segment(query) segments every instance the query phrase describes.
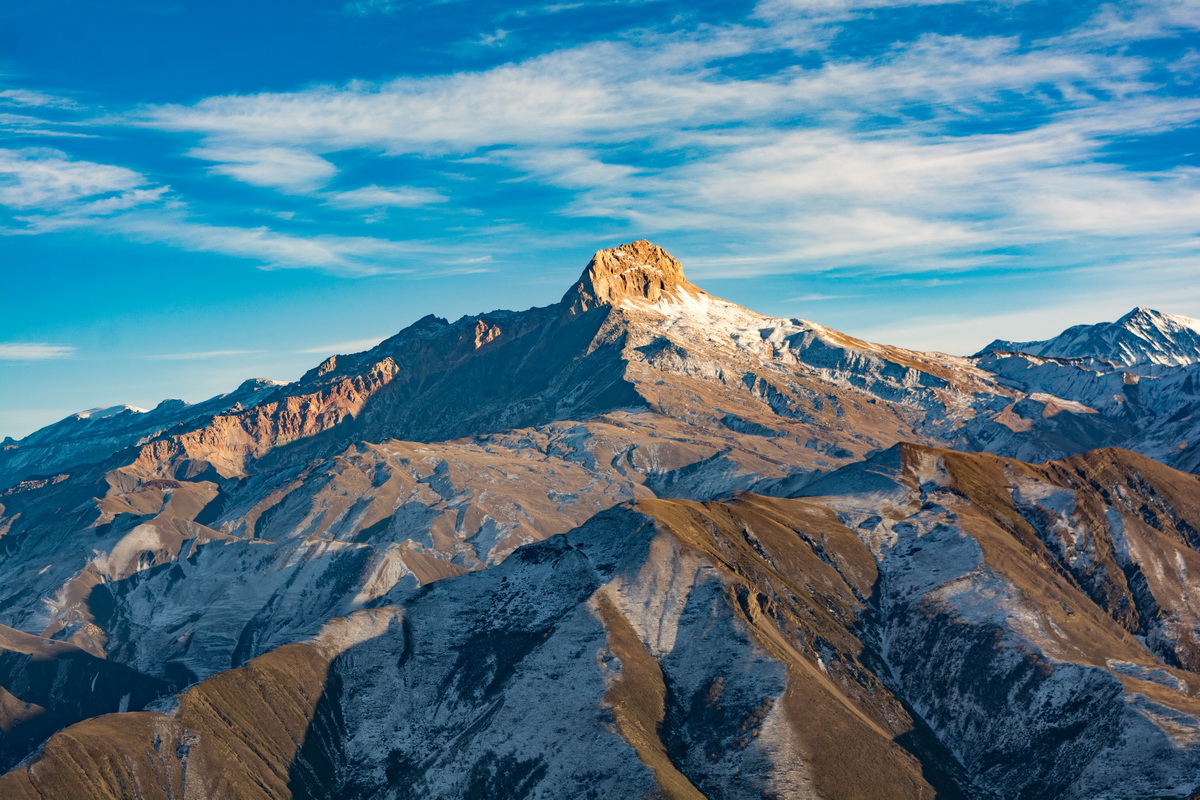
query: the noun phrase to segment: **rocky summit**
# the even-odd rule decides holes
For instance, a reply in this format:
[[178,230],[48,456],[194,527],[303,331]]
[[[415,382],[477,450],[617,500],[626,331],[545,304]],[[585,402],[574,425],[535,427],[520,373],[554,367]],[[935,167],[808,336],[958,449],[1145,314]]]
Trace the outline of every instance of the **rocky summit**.
[[102,409],[73,416],[0,449],[0,772],[0,798],[1080,798],[1200,797],[1200,424],[1200,374],[1188,320],[1147,311],[1036,343],[1000,340],[969,359],[867,342],[806,320],[767,317],[696,288],[666,250],[642,240],[597,253],[555,306],[491,312],[451,321],[428,315],[368,351],[331,357],[291,384],[255,380],[203,403]]
[[567,292],[562,301],[572,315],[577,315],[596,307],[617,305],[627,299],[637,299],[655,302],[662,300],[679,300],[686,296],[695,298],[706,294],[685,278],[681,264],[663,249],[644,240],[597,252],[576,284]]

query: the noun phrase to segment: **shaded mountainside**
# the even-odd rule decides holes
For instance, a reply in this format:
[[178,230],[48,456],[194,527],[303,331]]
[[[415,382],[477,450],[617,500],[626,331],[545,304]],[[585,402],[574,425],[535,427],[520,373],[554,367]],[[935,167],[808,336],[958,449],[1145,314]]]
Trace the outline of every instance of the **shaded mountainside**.
[[[867,779],[829,777],[838,755],[890,764],[884,772],[913,791],[1032,797],[1040,779],[1082,798],[1065,774],[1085,766],[1060,755],[1020,754],[1032,767],[1016,777],[991,772],[1010,745],[973,741],[937,705],[951,689],[902,683],[903,658],[971,650],[943,679],[968,692],[980,658],[1045,650],[1089,681],[1145,669],[1196,670],[1196,622],[1187,570],[1195,552],[1194,477],[1107,447],[1121,445],[1190,471],[1200,470],[1200,365],[1125,371],[1106,361],[996,352],[969,359],[869,343],[807,321],[766,317],[715,297],[688,282],[678,261],[647,241],[598,252],[558,304],[521,312],[501,311],[449,321],[429,316],[363,353],[332,357],[292,384],[253,381],[210,402],[79,416],[4,446],[0,462],[0,624],[57,654],[30,660],[0,653],[0,699],[19,736],[0,726],[4,767],[26,756],[60,726],[117,710],[71,728],[128,743],[154,729],[160,773],[126,753],[123,778],[170,788],[204,758],[228,761],[229,776],[270,752],[271,796],[371,796],[380,787],[337,772],[338,764],[361,764],[419,796],[512,793],[566,779],[568,759],[538,767],[533,750],[497,751],[471,768],[458,763],[467,741],[439,755],[405,751],[379,767],[378,737],[401,723],[339,701],[386,690],[355,685],[373,659],[422,665],[411,707],[413,738],[529,736],[514,715],[534,694],[471,700],[450,692],[474,647],[500,674],[526,663],[526,693],[560,673],[579,709],[560,712],[597,753],[596,775],[642,775],[608,794],[658,787],[669,795],[880,796]],[[987,626],[950,615],[943,628],[924,625],[947,593],[903,583],[932,556],[943,535],[968,588],[994,540],[1022,548],[1008,566],[1051,571],[1069,625],[1040,610],[1067,637],[1082,619],[1095,620],[1096,650],[1056,649],[997,605]],[[711,595],[712,630],[692,658],[706,677],[684,677],[629,603],[614,586],[654,561],[669,605]],[[209,688],[262,680],[276,658],[309,676],[284,692],[304,698],[281,726],[250,734],[225,710],[212,719]],[[704,680],[719,679],[766,706],[764,722],[723,722],[692,696]],[[797,703],[826,704],[854,718],[829,724],[869,743],[853,753],[782,714]],[[528,555],[601,548],[605,535],[622,541],[632,561],[556,563],[561,575],[537,577]],[[528,609],[504,587],[551,579],[575,582],[544,609]],[[757,730],[729,759],[704,757],[705,727]],[[1189,710],[1149,711],[1122,688],[1112,697],[1190,732]],[[1025,682],[1025,700],[1080,705],[1073,693]],[[427,613],[428,658],[395,649]],[[320,705],[317,733],[333,749],[292,752]],[[674,576],[674,559],[710,562],[709,578]],[[1163,748],[1165,776],[1191,763],[1188,747]],[[522,619],[573,619],[569,641]],[[556,660],[532,669],[523,652],[543,652],[534,635],[545,634]],[[929,486],[911,481],[922,458],[939,464]],[[201,784],[242,796],[208,767]],[[607,672],[592,674],[594,646],[608,648]],[[128,676],[144,677],[146,690],[123,701]],[[646,549],[661,536],[674,543],[661,559]],[[993,453],[1006,459],[955,455],[934,446]],[[624,663],[652,681],[618,681]],[[176,712],[161,711],[176,692],[190,686]],[[962,701],[976,711],[1000,700],[968,696]],[[863,482],[884,487],[879,496],[849,492]],[[820,504],[768,498],[817,493]],[[612,708],[594,732],[597,701]],[[489,622],[490,603],[513,611]],[[978,540],[982,555],[950,545]],[[1030,741],[1059,741],[1035,726]],[[994,587],[970,591],[999,604]],[[407,690],[392,683],[387,708]],[[988,561],[1008,585],[1025,585]],[[809,765],[783,775],[788,760]],[[529,597],[559,591],[549,582]]]
[[431,798],[472,797],[883,797],[1076,798],[1189,797],[1200,789],[1200,678],[1194,664],[1195,592],[1178,574],[1197,567],[1198,479],[1121,450],[1105,450],[1043,466],[904,444],[813,485],[821,496],[784,500],[747,494],[726,502],[643,500],[604,512],[572,532],[521,548],[499,566],[434,583],[385,605],[333,621],[311,642],[287,645],[191,687],[173,709],[98,717],[52,737],[36,760],[0,780],[3,796],[179,797]]
[[33,636],[0,625],[0,771],[11,768],[54,732],[80,720],[109,713],[139,710],[170,691],[167,684],[112,661],[97,657],[69,644]]

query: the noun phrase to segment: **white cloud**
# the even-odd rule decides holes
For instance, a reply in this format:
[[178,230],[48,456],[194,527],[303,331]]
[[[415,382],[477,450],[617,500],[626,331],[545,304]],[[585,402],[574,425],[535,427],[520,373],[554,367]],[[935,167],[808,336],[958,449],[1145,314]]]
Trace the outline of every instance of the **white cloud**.
[[290,193],[308,193],[324,185],[336,174],[337,170],[333,164],[314,154],[298,150],[279,147],[262,147],[238,145],[217,145],[192,149],[186,154],[192,157],[220,163],[209,169],[214,173],[228,176],[251,185],[275,188]]
[[85,161],[72,160],[62,151],[43,148],[26,148],[18,150],[0,149],[0,204],[19,209],[37,209],[61,207],[82,199],[110,193],[134,191],[147,183],[146,179],[135,171],[122,167]]
[[1087,234],[1098,237],[1189,235],[1200,235],[1200,170],[1183,168],[1145,175],[1130,175],[1116,170],[1104,172],[1093,168],[1063,175],[1052,173],[1029,175],[1030,192],[1024,212],[1031,224],[1053,232]]
[[555,149],[523,148],[499,150],[491,155],[490,160],[511,165],[554,186],[589,191],[604,187],[625,184],[640,171],[635,168],[621,164],[602,161],[597,152],[583,148],[564,147]]
[[503,68],[489,73],[421,79],[405,79],[378,86],[355,84],[340,89],[329,87],[288,94],[214,97],[190,107],[160,107],[151,111],[148,124],[169,130],[190,131],[249,142],[280,143],[326,152],[355,148],[382,148],[393,154],[417,152],[463,152],[494,143],[570,140],[608,114],[603,109],[610,99],[604,87],[574,84],[549,72],[535,74],[520,68]]
[[809,293],[785,299],[785,302],[818,302],[839,299],[845,299],[857,297],[860,295],[834,294]]
[[77,350],[76,346],[33,342],[11,342],[7,343],[0,343],[0,360],[31,361],[37,361],[69,358],[73,356]]
[[[761,0],[754,9],[755,16],[778,23],[783,20],[798,19],[820,24],[841,23],[848,21],[855,15],[888,9],[899,9],[926,6],[955,5],[980,3],[984,0]],[[1021,0],[1008,0],[1013,3]]]
[[356,209],[388,207],[415,208],[448,201],[448,196],[426,188],[403,186],[384,187],[372,185],[358,189],[336,192],[331,192],[324,195],[327,203],[338,207]]
[[[253,260],[266,268],[314,268],[345,275],[361,275],[405,272],[396,264],[401,258],[415,254],[440,253],[438,249],[419,243],[403,243],[371,237],[287,234],[267,228],[209,224],[190,218],[179,202],[164,203],[169,187],[146,187],[147,178],[127,168],[70,159],[64,152],[40,148],[0,151],[0,204],[29,213],[15,218],[26,227],[10,229],[5,233],[43,234],[70,228],[90,228],[103,233],[122,235],[137,241],[166,244],[191,251],[216,253]],[[416,189],[370,187],[359,192],[340,193],[334,197],[349,206],[369,204],[410,204],[445,199],[435,193]],[[289,165],[307,163],[303,157],[291,161],[272,152],[255,163],[246,158],[248,167],[270,164],[286,171]],[[289,189],[299,187],[299,169],[291,173]],[[282,171],[273,177],[284,179]]]
[[1177,36],[1200,29],[1200,5],[1193,0],[1125,0],[1120,3],[1106,3],[1100,6],[1096,13],[1087,23],[1063,37],[1064,41],[1110,43],[1120,43]]
[[[161,106],[148,110],[143,125],[207,135],[217,144],[193,152],[198,156],[237,163],[259,163],[253,153],[279,147],[290,154],[285,163],[296,161],[295,152],[325,153],[354,149],[380,150],[387,154],[458,155],[505,147],[524,147],[529,165],[569,159],[598,146],[649,138],[659,147],[670,147],[679,136],[696,145],[703,130],[769,131],[804,114],[810,121],[801,128],[842,134],[860,119],[903,110],[910,103],[926,120],[904,119],[901,123],[918,131],[934,128],[927,115],[966,117],[990,113],[989,103],[1013,93],[1037,97],[1051,89],[1087,97],[1090,92],[1131,92],[1142,86],[1139,75],[1146,65],[1132,59],[1076,52],[1022,51],[1018,39],[926,36],[875,61],[832,61],[820,68],[738,80],[705,69],[708,60],[739,55],[769,44],[738,28],[710,36],[659,42],[652,47],[610,42],[591,44],[486,71],[309,89],[290,93],[211,97],[192,106]],[[332,168],[326,162],[301,160],[327,176]]]
[[137,189],[121,193],[114,196],[92,201],[82,205],[78,208],[78,213],[89,216],[103,216],[145,205],[157,204],[170,191],[170,187],[162,186],[148,189]]
[[757,7],[760,12],[767,9],[788,9],[805,12],[815,12],[824,13],[867,9],[911,7],[931,5],[944,5],[977,2],[982,0],[768,0]]
[[29,107],[41,107],[71,109],[78,108],[78,104],[71,99],[32,90],[20,89],[0,90],[0,103],[11,105]]
[[[874,263],[872,269],[885,272],[970,269],[990,262],[977,254],[992,248],[1089,237],[1072,245],[1078,250],[1110,248],[1114,238],[1139,236],[1162,248],[1200,233],[1200,218],[1193,212],[1200,202],[1200,171],[1186,169],[1141,173],[1098,158],[1114,136],[1167,130],[1200,117],[1200,105],[1185,102],[1117,103],[1111,116],[1072,112],[1025,132],[934,137],[918,131],[858,134],[828,126],[797,131],[765,130],[702,135],[707,156],[633,180],[581,191],[571,209],[577,215],[626,219],[642,229],[729,230],[759,243],[758,256],[741,264],[745,272],[794,270]],[[1145,242],[1129,246],[1144,253],[1151,245]]]
[[0,130],[9,131],[15,134],[23,136],[58,137],[67,138],[98,138],[98,134],[82,132],[78,130],[65,130],[59,129],[65,124],[72,124],[59,121],[53,121],[24,114],[0,113]]
[[416,243],[402,243],[376,238],[327,235],[304,236],[281,233],[265,227],[246,228],[233,226],[218,226],[190,220],[180,215],[132,213],[110,219],[106,227],[136,240],[167,244],[195,252],[208,252],[250,259],[270,268],[315,268],[346,275],[361,275],[406,272],[395,265],[401,257],[429,250]]
[[510,31],[503,29],[496,29],[493,33],[480,35],[477,41],[479,45],[487,47],[498,47],[503,46],[508,38]]
[[397,0],[354,0],[343,5],[344,14],[362,17],[378,14],[392,14],[403,4]]
[[[372,186],[343,191],[326,191],[342,152],[419,157],[458,170],[483,164],[508,170],[511,179],[562,189],[561,215],[601,218],[649,232],[722,232],[736,244],[754,244],[755,254],[739,262],[746,271],[793,271],[834,268],[892,272],[953,271],[1004,264],[1004,257],[979,253],[1071,241],[1078,254],[1173,248],[1200,230],[1189,212],[1200,198],[1195,171],[1142,172],[1107,158],[1106,148],[1124,138],[1172,130],[1200,119],[1200,102],[1162,97],[1153,61],[1130,50],[1095,45],[1095,34],[1042,42],[1016,36],[921,35],[854,57],[826,48],[820,65],[746,73],[718,68],[722,60],[804,46],[824,47],[861,12],[943,4],[942,0],[774,0],[758,4],[754,24],[712,26],[669,35],[652,31],[586,44],[486,70],[205,99],[193,105],[165,105],[146,109],[137,124],[205,137],[191,155],[214,162],[214,172],[347,208],[419,207],[447,199],[429,188]],[[294,237],[262,229],[221,228],[160,221],[169,242],[258,259],[261,263],[372,272],[400,249],[396,242],[350,237]],[[1147,0],[1093,19],[1089,28],[1130,37],[1186,28],[1194,23],[1194,2]],[[386,13],[399,6],[389,0],[365,0],[346,6],[349,13]],[[1020,0],[988,0],[1001,13]]]

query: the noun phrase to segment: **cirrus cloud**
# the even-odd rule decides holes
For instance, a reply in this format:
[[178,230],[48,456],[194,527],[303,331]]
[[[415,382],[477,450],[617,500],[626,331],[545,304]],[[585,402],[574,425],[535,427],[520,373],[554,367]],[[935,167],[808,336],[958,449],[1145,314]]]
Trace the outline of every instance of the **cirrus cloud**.
[[0,342],[0,360],[13,361],[38,361],[64,359],[73,357],[77,351],[76,346],[39,342]]

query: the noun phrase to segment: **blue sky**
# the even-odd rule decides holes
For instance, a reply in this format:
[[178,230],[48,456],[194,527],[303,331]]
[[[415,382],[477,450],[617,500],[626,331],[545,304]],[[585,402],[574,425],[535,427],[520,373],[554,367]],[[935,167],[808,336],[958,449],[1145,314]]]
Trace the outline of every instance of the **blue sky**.
[[700,286],[767,314],[811,319],[863,337],[918,348],[968,354],[993,338],[1038,339],[1072,324],[1115,318],[1137,304],[1200,318],[1200,5],[1193,0],[1104,3],[1052,0],[829,0],[553,2],[225,2],[183,3],[45,0],[0,8],[0,435],[19,436],[79,409],[124,403],[148,407],[169,396],[196,402],[254,376],[292,380],[329,353],[363,349],[429,312],[445,316],[555,302],[596,249],[646,237],[673,252]]

